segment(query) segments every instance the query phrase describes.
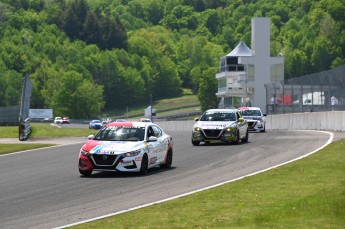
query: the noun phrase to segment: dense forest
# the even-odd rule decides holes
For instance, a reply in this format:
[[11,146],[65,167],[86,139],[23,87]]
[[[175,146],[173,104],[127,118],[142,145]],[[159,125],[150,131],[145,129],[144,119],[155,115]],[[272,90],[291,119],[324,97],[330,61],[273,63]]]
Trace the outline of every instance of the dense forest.
[[296,77],[325,70],[345,64],[345,0],[0,0],[0,106],[11,106],[19,104],[23,77],[28,73],[33,84],[33,93],[31,99],[31,108],[52,108],[55,115],[65,115],[74,118],[87,118],[96,116],[106,110],[114,110],[145,103],[149,104],[150,100],[174,97],[190,93],[197,94],[203,109],[217,105],[215,94],[217,87],[215,75],[219,70],[219,58],[230,52],[242,40],[250,47],[251,43],[251,18],[256,17],[271,17],[271,56],[283,55],[285,59],[285,79]]

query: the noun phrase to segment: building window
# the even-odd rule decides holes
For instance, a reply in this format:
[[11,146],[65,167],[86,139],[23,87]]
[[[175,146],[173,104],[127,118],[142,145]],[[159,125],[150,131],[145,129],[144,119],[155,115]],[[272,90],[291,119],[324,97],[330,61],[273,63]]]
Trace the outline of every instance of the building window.
[[254,65],[248,65],[247,68],[247,81],[252,81],[256,80],[254,78]]
[[271,75],[271,79],[269,80],[274,81],[279,81],[284,80],[284,65],[282,64],[275,64],[270,66]]
[[222,92],[226,91],[226,78],[222,78],[218,80],[218,92]]

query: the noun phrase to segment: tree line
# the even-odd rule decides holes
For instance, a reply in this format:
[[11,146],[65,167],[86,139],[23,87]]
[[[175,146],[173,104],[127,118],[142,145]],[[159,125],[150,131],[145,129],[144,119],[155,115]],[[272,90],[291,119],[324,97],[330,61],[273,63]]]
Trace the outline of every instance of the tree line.
[[160,99],[179,96],[185,93],[198,94],[202,109],[216,107],[218,102],[216,97],[217,85],[215,75],[219,70],[219,60],[233,49],[242,40],[250,47],[251,37],[251,18],[256,17],[271,17],[271,56],[283,55],[285,59],[285,78],[288,79],[333,68],[344,64],[345,42],[344,26],[345,22],[345,7],[341,0],[232,0],[96,0],[0,0],[0,106],[19,105],[23,75],[29,74],[34,87],[31,102],[31,108],[52,108],[55,115],[65,115],[74,118],[88,118],[97,116],[105,110],[115,110],[139,104],[149,104],[151,98]]

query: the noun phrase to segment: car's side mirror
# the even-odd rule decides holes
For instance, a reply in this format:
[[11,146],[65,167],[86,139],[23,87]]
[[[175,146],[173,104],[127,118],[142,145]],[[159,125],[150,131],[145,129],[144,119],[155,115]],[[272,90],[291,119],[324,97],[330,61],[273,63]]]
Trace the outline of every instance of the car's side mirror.
[[94,135],[88,135],[87,139],[88,138],[90,140],[94,138]]
[[195,121],[199,121],[199,117],[197,117],[193,120]]
[[150,136],[148,140],[148,142],[154,142],[158,140],[159,139],[155,136]]
[[244,122],[245,119],[241,117],[241,118],[238,119],[238,122]]
[[263,114],[263,116],[267,116],[267,114]]

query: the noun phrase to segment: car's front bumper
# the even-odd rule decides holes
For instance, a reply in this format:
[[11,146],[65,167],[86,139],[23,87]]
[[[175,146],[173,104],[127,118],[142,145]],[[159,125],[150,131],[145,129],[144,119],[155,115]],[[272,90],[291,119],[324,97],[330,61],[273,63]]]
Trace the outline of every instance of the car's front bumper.
[[229,142],[236,141],[237,137],[237,133],[236,130],[230,131],[221,130],[213,129],[201,129],[198,131],[193,131],[192,134],[192,140],[194,141],[207,142],[220,141],[225,142]]
[[125,157],[125,158],[119,155],[109,155],[95,154],[88,156],[87,156],[80,154],[79,161],[79,169],[81,170],[96,171],[102,171],[125,172],[139,172],[140,170],[141,162],[142,158],[141,156],[129,157]]
[[265,130],[265,126],[264,122],[262,122],[255,120],[247,120],[248,124],[248,130],[251,131],[259,131],[257,132]]

